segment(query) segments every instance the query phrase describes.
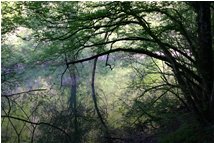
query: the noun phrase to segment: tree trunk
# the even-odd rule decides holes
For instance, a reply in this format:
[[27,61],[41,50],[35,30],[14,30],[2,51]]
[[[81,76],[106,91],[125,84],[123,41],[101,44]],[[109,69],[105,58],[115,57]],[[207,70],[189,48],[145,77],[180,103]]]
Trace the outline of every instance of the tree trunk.
[[214,63],[212,45],[212,38],[211,17],[211,11],[210,7],[211,3],[209,2],[195,2],[195,7],[197,14],[198,34],[198,42],[199,46],[197,51],[198,55],[197,64],[198,62],[197,68],[199,75],[202,79],[201,88],[202,86],[202,93],[199,93],[200,100],[203,102],[201,109],[203,113],[204,119],[205,119],[207,123],[214,123],[214,109],[213,111],[214,105],[214,101],[213,99],[214,95],[213,90],[214,83],[213,85],[214,77]]
[[69,102],[70,102],[69,105],[70,103],[70,107],[74,116],[73,122],[74,128],[74,140],[72,141],[77,142],[78,142],[78,129],[77,114],[77,97],[76,99],[77,93],[77,85],[76,76],[75,69],[75,65],[72,65],[69,70],[70,71],[71,85],[70,94],[71,94]]

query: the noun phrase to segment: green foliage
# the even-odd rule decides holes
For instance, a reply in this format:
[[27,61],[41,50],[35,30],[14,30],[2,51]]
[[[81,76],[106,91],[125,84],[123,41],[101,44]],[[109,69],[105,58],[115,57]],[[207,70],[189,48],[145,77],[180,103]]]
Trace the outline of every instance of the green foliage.
[[[192,113],[186,110],[197,111],[193,108],[198,108],[204,118],[208,118],[210,111],[204,112],[204,107],[211,107],[211,103],[207,106],[208,100],[212,92],[208,93],[206,82],[200,72],[204,70],[199,68],[200,62],[198,58],[201,45],[197,39],[200,35],[196,21],[198,17],[196,4],[183,2],[64,2],[32,2],[2,2],[2,43],[1,47],[2,57],[2,68],[1,72],[2,80],[2,129],[5,133],[1,136],[4,142],[35,142],[41,143],[46,142],[79,142],[105,142],[106,138],[119,139],[129,142],[150,142],[158,136],[161,143],[178,143],[182,142],[187,143],[200,142],[204,143],[212,141],[213,129],[202,128],[194,119],[189,119]],[[96,113],[91,95],[91,85],[93,60],[98,57],[95,81],[95,87],[98,106],[101,114],[109,129],[104,129]],[[71,98],[72,88],[74,84],[73,73],[76,78],[76,98]],[[32,125],[43,121],[51,125]],[[71,101],[76,104],[76,109],[70,108]],[[14,119],[5,116],[14,116],[20,119]],[[33,91],[45,88],[45,91]],[[24,119],[30,122],[24,122],[20,120]],[[61,129],[55,129],[51,124]]]

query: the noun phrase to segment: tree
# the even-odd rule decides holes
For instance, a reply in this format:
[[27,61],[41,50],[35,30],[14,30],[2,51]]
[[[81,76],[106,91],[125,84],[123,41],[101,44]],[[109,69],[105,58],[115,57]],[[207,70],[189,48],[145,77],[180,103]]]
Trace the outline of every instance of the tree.
[[[87,49],[97,50],[97,54],[90,57],[74,61],[69,61],[66,65],[70,65],[94,59],[103,55],[108,55],[115,52],[124,52],[144,54],[163,61],[171,68],[177,81],[179,88],[183,93],[187,108],[194,112],[197,117],[202,123],[209,124],[213,124],[214,119],[213,106],[213,51],[211,29],[211,2],[192,2],[188,3],[178,2],[113,2],[83,3],[81,2],[76,5],[76,10],[77,16],[73,16],[72,12],[65,7],[61,9],[56,2],[57,14],[51,16],[40,9],[39,15],[46,17],[39,20],[49,29],[42,31],[42,39],[47,39],[53,43],[58,40],[64,44],[68,44],[65,42],[72,40],[74,49],[65,48],[62,50],[71,50],[78,54]],[[58,16],[65,17],[63,20],[57,20]],[[38,9],[30,9],[34,12],[38,12]],[[62,28],[59,35],[58,28]],[[48,21],[43,19],[50,19]],[[86,9],[80,9],[84,7]]]
[[[213,29],[213,17],[211,17],[211,8],[213,11],[213,2],[21,2],[16,4],[23,6],[17,8],[17,11],[22,12],[22,16],[18,18],[17,25],[31,28],[34,32],[34,37],[37,42],[41,44],[36,54],[38,58],[34,61],[45,61],[58,59],[68,68],[72,68],[73,77],[75,80],[75,75],[74,64],[76,64],[91,60],[95,60],[92,82],[92,92],[94,103],[98,116],[101,120],[103,126],[106,126],[98,109],[96,99],[94,81],[95,77],[96,61],[99,57],[106,55],[106,65],[109,65],[108,60],[112,53],[124,52],[132,54],[139,54],[146,55],[164,62],[171,70],[176,80],[176,84],[166,80],[166,86],[180,90],[182,94],[177,96],[180,101],[184,104],[185,108],[192,112],[202,125],[210,126],[214,124],[214,98],[214,82],[213,37],[212,33]],[[69,52],[72,58],[68,59],[64,63],[64,54]],[[7,29],[7,26],[5,32],[14,28],[13,25]]]

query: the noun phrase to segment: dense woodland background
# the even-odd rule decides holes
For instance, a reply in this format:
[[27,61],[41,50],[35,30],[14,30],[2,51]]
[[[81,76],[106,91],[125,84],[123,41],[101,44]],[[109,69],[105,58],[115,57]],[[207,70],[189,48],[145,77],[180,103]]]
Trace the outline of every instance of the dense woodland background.
[[2,19],[1,26],[1,138],[3,143],[100,143],[104,142],[113,143],[214,143],[214,137],[214,25],[214,2],[82,2],[25,2],[1,2]]

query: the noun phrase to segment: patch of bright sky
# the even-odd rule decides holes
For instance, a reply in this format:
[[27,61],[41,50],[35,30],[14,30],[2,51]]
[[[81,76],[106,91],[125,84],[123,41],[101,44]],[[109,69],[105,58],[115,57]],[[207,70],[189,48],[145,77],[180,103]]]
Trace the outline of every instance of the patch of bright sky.
[[22,27],[18,27],[12,34],[12,32],[7,34],[6,37],[7,40],[6,40],[4,44],[9,45],[11,45],[15,50],[20,51],[22,50],[21,46],[27,42],[23,40],[19,37],[27,38],[25,39],[28,40],[30,39],[29,35],[30,36],[31,33],[32,35],[32,30],[27,28]]

